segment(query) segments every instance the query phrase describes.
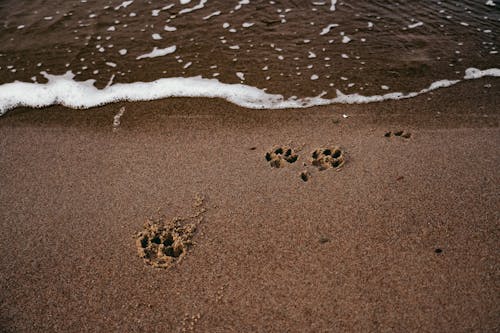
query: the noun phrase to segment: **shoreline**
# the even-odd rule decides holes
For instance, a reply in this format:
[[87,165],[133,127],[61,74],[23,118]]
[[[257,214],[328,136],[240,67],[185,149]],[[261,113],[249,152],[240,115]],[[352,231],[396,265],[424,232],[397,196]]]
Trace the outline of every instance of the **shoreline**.
[[500,68],[491,68],[483,70],[475,68],[467,68],[463,79],[452,80],[444,79],[432,82],[429,86],[412,92],[387,92],[377,95],[365,95],[357,93],[344,93],[337,89],[336,98],[322,98],[327,94],[326,90],[318,96],[298,98],[294,97],[286,98],[280,94],[271,94],[262,89],[244,84],[228,84],[216,80],[199,77],[176,77],[164,78],[149,82],[136,82],[111,85],[112,80],[106,87],[99,89],[88,82],[74,81],[74,74],[70,71],[60,75],[50,75],[46,72],[42,72],[47,82],[41,83],[21,82],[17,81],[0,85],[0,96],[5,100],[0,102],[0,116],[12,109],[23,107],[42,108],[56,105],[54,101],[58,101],[57,105],[77,109],[87,109],[101,106],[112,103],[135,102],[148,102],[161,99],[174,98],[216,98],[223,99],[237,106],[250,109],[296,109],[320,106],[333,106],[359,104],[368,104],[378,102],[405,100],[428,94],[439,89],[448,88],[468,80],[475,80],[485,78],[500,77]]
[[[0,118],[0,201],[1,241],[0,328],[5,332],[147,331],[270,331],[322,331],[493,332],[499,327],[497,298],[498,202],[499,95],[497,78],[483,78],[409,100],[361,105],[327,106],[296,110],[246,110],[221,100],[179,98],[149,102],[119,103],[88,110],[71,110],[58,106],[42,110],[18,109]],[[183,260],[167,270],[150,267],[137,256],[136,237],[146,219],[164,214],[167,219],[191,216],[198,193],[204,197],[206,211]],[[338,146],[347,154],[342,170],[319,170],[310,162],[313,150]],[[299,159],[280,168],[272,168],[264,155],[281,145],[293,148]],[[121,106],[126,108],[115,131],[112,123]],[[410,137],[386,136],[387,131],[412,133]],[[311,174],[306,183],[299,176],[304,169]]]

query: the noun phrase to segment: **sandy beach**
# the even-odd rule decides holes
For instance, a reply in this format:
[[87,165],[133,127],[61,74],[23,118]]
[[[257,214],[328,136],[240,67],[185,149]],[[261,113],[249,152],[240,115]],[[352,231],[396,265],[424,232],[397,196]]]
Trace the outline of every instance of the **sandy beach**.
[[[498,280],[499,174],[498,79],[485,79],[468,82],[409,100],[352,106],[338,105],[297,110],[247,110],[217,99],[172,99],[140,103],[118,103],[88,110],[70,110],[58,106],[40,110],[17,109],[0,118],[0,247],[0,331],[5,332],[495,332],[500,328]],[[196,228],[181,257],[166,269],[149,266],[138,254],[137,237],[148,218],[165,221],[177,218],[186,221],[199,212]],[[340,147],[346,163],[321,171],[311,162],[314,150]],[[280,147],[291,148],[298,160],[274,169],[265,156]],[[114,117],[122,106],[126,108],[117,126],[113,127]],[[308,175],[307,182],[300,178],[303,171]]]
[[500,332],[500,267],[499,262],[500,162],[498,36],[500,17],[498,1],[335,1],[182,0],[178,1],[4,0],[0,2],[0,307],[0,332],[481,332]]

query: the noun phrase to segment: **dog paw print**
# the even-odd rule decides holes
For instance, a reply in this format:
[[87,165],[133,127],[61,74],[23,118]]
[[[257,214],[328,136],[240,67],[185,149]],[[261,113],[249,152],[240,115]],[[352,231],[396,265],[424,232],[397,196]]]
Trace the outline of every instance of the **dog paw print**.
[[315,150],[312,154],[312,164],[318,168],[321,171],[325,170],[330,168],[339,169],[344,165],[345,161],[345,156],[343,152],[340,148],[336,147],[334,148],[322,148]]
[[293,149],[286,147],[279,147],[265,154],[265,159],[270,163],[271,167],[278,168],[282,168],[288,163],[293,163],[297,161],[298,155],[294,153]]
[[191,240],[195,230],[195,225],[191,224],[182,225],[180,221],[175,219],[167,222],[161,221],[155,221],[147,220],[144,226],[144,230],[138,233],[136,239],[136,245],[139,257],[143,259],[146,264],[159,268],[167,268],[182,259],[191,244]]
[[384,136],[389,138],[389,137],[393,136],[400,137],[407,139],[408,139],[411,137],[411,133],[410,132],[402,131],[397,131],[393,132],[389,131],[385,133]]

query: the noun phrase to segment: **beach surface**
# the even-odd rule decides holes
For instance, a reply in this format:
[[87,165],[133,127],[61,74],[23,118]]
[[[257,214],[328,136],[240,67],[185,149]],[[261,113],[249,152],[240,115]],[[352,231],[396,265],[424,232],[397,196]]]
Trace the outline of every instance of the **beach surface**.
[[[5,332],[405,332],[497,332],[500,328],[498,244],[499,234],[499,79],[483,78],[408,100],[360,105],[336,105],[297,110],[247,110],[218,99],[171,99],[148,102],[111,104],[88,110],[71,110],[58,106],[38,110],[17,108],[0,119],[0,331]],[[147,219],[189,219],[196,214],[196,229],[181,258],[166,268],[154,268],[139,257],[137,238]],[[315,149],[341,149],[344,165],[320,171],[312,162]],[[298,160],[272,167],[265,154],[281,147],[292,149]]]

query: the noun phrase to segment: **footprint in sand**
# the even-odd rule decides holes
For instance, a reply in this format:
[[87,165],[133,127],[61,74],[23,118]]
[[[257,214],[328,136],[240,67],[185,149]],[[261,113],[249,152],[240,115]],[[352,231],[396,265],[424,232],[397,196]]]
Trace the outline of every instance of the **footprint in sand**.
[[166,268],[178,261],[186,254],[187,249],[191,244],[191,240],[196,229],[193,224],[182,225],[179,220],[166,221],[153,221],[149,220],[145,222],[144,230],[137,235],[136,244],[139,256],[148,264],[154,267],[162,268]]
[[326,170],[332,168],[338,170],[344,165],[345,161],[345,155],[343,151],[338,147],[332,148],[324,148],[316,149],[312,154],[312,164],[317,167],[321,171]]
[[[299,176],[302,181],[305,182],[309,181],[312,175],[310,171],[307,170],[309,163],[316,167],[321,171],[332,168],[339,171],[345,163],[346,160],[344,151],[337,147],[331,148],[320,148],[315,150],[312,154],[312,160],[306,161],[302,165],[307,168],[300,172]],[[265,154],[265,159],[269,162],[271,167],[276,168],[281,168],[285,167],[287,163],[294,163],[298,160],[298,156],[297,152],[302,150],[303,147],[294,151],[293,149],[286,146],[278,146]]]
[[159,268],[167,268],[183,259],[192,243],[192,239],[195,233],[197,224],[201,222],[203,218],[203,214],[206,210],[203,206],[203,199],[198,199],[194,205],[198,210],[192,215],[185,218],[175,218],[168,220],[162,217],[155,220],[149,218],[144,224],[144,230],[136,234],[136,245],[139,257],[143,259],[146,264]]
[[410,132],[402,131],[397,131],[393,132],[389,131],[384,134],[384,136],[389,138],[390,137],[392,136],[401,137],[405,139],[409,139],[411,137],[411,133]]
[[297,161],[298,155],[294,152],[292,148],[286,147],[278,147],[267,153],[266,152],[265,159],[270,163],[271,167],[280,168],[284,167],[288,163],[293,163]]

